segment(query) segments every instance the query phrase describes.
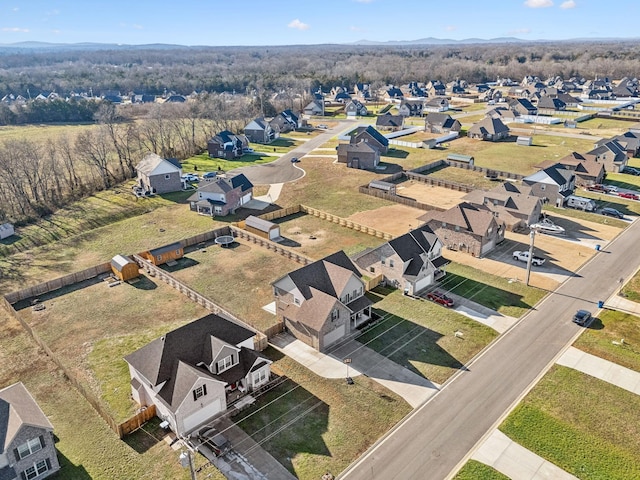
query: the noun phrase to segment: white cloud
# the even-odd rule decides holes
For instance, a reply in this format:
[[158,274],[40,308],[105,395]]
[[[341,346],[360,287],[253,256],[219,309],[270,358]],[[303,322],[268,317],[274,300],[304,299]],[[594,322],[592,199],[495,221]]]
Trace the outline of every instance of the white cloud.
[[521,28],[519,29],[514,29],[507,32],[510,35],[524,34],[528,34],[531,33],[531,29],[529,28]]
[[457,30],[457,27],[453,25],[449,25],[445,27],[445,30],[449,32]]
[[543,8],[552,7],[553,5],[553,1],[551,0],[526,0],[524,3],[525,6],[531,8]]
[[573,0],[566,0],[568,1],[564,1],[560,6],[561,9],[571,9],[576,7],[576,2]]
[[4,32],[10,32],[27,33],[30,31],[29,29],[16,27],[3,27],[2,30]]
[[357,32],[363,31],[364,30],[360,27],[356,26],[351,26],[348,28],[352,31]]
[[311,27],[307,24],[302,22],[298,19],[295,19],[289,23],[287,27],[292,28],[300,30],[307,30]]

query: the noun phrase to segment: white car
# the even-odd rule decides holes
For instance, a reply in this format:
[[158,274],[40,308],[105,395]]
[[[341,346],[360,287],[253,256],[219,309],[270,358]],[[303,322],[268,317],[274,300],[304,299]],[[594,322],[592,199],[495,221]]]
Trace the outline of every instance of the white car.
[[[529,256],[529,251],[513,251],[513,259],[519,261],[528,262]],[[545,261],[545,259],[534,255],[531,260],[531,263],[536,266],[541,266]]]
[[189,173],[181,176],[181,179],[185,181],[190,182],[196,183],[200,181],[200,178],[195,174]]

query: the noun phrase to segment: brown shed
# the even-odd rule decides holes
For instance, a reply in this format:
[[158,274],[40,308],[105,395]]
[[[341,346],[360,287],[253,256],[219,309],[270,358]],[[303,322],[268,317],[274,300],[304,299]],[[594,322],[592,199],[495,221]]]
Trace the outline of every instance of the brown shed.
[[128,257],[121,255],[115,255],[111,260],[111,268],[114,275],[122,281],[126,281],[135,278],[139,276],[139,268],[136,262],[135,262]]
[[182,258],[184,254],[183,248],[180,242],[177,242],[172,244],[154,249],[141,253],[141,256],[155,265],[161,265],[170,261]]
[[245,221],[245,229],[250,232],[261,237],[271,240],[277,240],[280,236],[280,226],[274,223],[255,216],[248,216]]

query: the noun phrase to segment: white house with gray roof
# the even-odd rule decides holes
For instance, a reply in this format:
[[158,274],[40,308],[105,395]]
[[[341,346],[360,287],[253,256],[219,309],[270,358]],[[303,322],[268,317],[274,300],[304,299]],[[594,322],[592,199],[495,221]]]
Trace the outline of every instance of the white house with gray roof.
[[182,190],[183,184],[181,178],[182,170],[177,161],[172,161],[165,159],[154,153],[147,153],[136,167],[138,185],[145,191],[153,193],[168,193]]

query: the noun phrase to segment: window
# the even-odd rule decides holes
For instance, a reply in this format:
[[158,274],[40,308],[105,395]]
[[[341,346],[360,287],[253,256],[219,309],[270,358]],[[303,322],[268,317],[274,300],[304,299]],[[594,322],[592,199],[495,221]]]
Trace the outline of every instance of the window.
[[44,447],[44,438],[42,436],[29,440],[25,443],[17,447],[17,456],[18,460],[22,459],[40,450]]
[[333,309],[331,313],[331,320],[333,321],[339,318],[339,310],[337,309]]
[[23,478],[30,480],[35,478],[43,474],[51,469],[50,459],[46,459],[36,463],[32,466],[26,469],[23,473]]
[[267,374],[266,370],[262,369],[258,371],[253,373],[253,385],[257,385],[266,381],[267,379]]
[[195,401],[199,398],[204,396],[207,394],[206,385],[203,384],[203,385],[193,390],[193,394],[194,400]]
[[219,373],[231,367],[233,363],[232,356],[230,355],[217,362],[218,369],[218,373]]
[[162,255],[157,255],[156,257],[156,261],[161,262],[162,262]]
[[394,266],[394,262],[391,258],[391,260],[389,260],[389,265],[392,269]]
[[546,189],[546,185],[540,185],[540,190],[543,191]]
[[298,298],[294,297],[294,304],[299,306],[300,304],[300,300]]
[[375,273],[375,269],[374,267],[370,267],[370,271],[371,273]]
[[179,249],[178,248],[175,252],[176,255],[180,256],[181,254],[181,250]]
[[384,258],[381,259],[381,264],[384,266],[386,263],[386,259]]
[[170,179],[170,174],[165,174],[165,178],[166,180]]

